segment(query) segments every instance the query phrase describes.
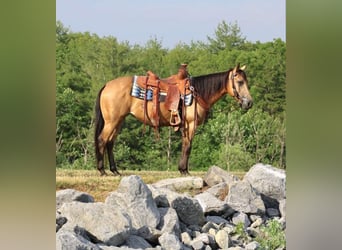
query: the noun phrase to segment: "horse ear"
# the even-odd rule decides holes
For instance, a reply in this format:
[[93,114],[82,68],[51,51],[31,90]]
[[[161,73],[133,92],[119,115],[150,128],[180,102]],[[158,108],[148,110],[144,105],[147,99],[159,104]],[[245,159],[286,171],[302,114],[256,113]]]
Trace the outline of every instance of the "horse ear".
[[240,68],[243,72],[246,68],[246,65],[244,65]]

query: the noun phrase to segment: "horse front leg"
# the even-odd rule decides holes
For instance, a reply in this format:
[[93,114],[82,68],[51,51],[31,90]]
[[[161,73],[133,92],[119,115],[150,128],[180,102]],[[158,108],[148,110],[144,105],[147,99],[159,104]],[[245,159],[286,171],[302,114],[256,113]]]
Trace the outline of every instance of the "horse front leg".
[[182,144],[182,153],[178,168],[182,176],[183,175],[190,175],[189,171],[188,170],[188,162],[191,151],[192,143],[192,139],[191,139],[187,137],[183,137]]

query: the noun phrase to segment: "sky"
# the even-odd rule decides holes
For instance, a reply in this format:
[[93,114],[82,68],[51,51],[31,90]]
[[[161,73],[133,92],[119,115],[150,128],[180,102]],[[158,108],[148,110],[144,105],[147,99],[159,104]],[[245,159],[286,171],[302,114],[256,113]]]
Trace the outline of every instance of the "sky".
[[87,32],[94,33],[100,36],[114,36],[121,42],[128,41],[131,45],[135,44],[144,45],[149,39],[156,39],[161,42],[164,47],[172,48],[180,42],[188,44],[192,41],[207,41],[207,36],[214,37],[214,33],[218,26],[223,20],[227,23],[237,24],[240,28],[242,36],[248,41],[254,42],[258,41],[262,42],[273,41],[273,39],[280,38],[284,41],[286,40],[286,0],[179,0],[76,0],[56,0],[56,20],[60,21],[73,32]]

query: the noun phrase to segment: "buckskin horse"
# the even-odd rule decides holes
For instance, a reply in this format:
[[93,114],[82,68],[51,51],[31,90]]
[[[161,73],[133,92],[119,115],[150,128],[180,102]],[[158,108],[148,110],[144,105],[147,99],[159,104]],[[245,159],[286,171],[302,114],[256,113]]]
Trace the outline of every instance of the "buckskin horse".
[[[97,168],[101,175],[107,175],[104,166],[104,157],[105,151],[107,151],[110,168],[114,175],[120,175],[117,169],[114,157],[113,149],[115,140],[119,132],[125,118],[128,114],[132,114],[137,119],[145,124],[155,127],[164,126],[173,126],[177,131],[177,126],[181,126],[182,136],[182,152],[178,167],[179,170],[182,175],[189,175],[188,162],[191,151],[191,145],[197,126],[204,122],[211,107],[222,97],[227,93],[231,96],[240,104],[241,108],[247,110],[252,107],[253,101],[248,88],[248,81],[245,71],[245,66],[238,65],[228,71],[193,77],[189,76],[186,70],[186,65],[182,65],[178,75],[164,79],[160,79],[151,72],[146,76],[126,76],[117,78],[106,83],[100,90],[97,96],[95,107],[95,151],[97,164]],[[171,105],[182,111],[180,116],[177,110],[170,110],[170,104],[166,106],[168,96],[172,86],[178,85],[176,100],[181,104],[177,107],[174,103]],[[148,80],[154,78],[153,83]],[[182,109],[178,108],[182,105]]]

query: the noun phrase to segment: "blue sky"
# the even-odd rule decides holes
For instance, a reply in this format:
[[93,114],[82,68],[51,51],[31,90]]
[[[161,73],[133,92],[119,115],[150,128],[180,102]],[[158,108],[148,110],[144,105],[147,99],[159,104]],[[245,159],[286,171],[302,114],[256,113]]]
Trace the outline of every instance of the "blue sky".
[[120,41],[127,41],[131,44],[137,44],[144,45],[150,38],[156,38],[161,41],[164,47],[172,48],[179,42],[189,43],[193,41],[207,41],[207,36],[213,36],[218,24],[224,21],[228,23],[237,23],[241,30],[242,35],[249,41],[259,41],[263,42],[271,41],[275,38],[280,38],[285,41],[286,37],[285,18],[286,13],[285,0],[196,0],[119,0],[56,0],[56,19],[60,21],[73,32],[88,32],[97,34],[101,36],[114,36]]

